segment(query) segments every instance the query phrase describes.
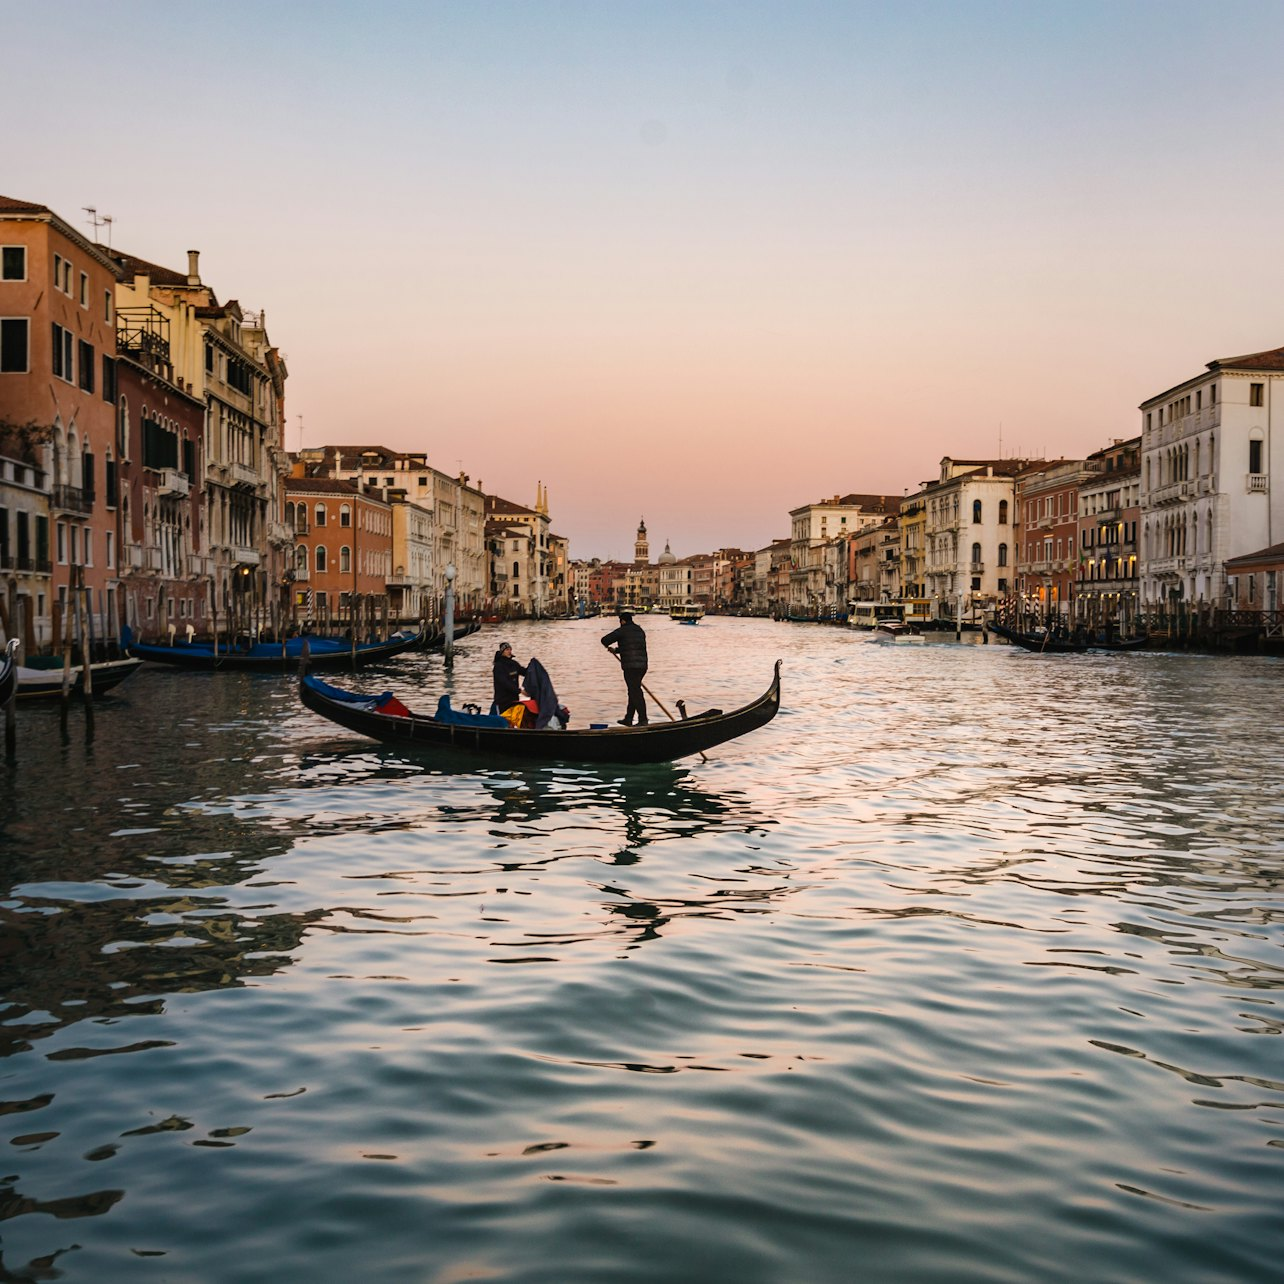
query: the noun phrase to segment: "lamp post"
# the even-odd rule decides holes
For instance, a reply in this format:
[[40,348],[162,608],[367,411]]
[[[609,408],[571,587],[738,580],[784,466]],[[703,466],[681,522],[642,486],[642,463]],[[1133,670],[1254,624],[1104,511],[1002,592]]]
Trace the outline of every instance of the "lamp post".
[[445,576],[446,582],[444,612],[444,654],[445,662],[448,666],[453,664],[454,601],[454,590],[453,586],[457,571],[454,565],[451,561],[445,568]]

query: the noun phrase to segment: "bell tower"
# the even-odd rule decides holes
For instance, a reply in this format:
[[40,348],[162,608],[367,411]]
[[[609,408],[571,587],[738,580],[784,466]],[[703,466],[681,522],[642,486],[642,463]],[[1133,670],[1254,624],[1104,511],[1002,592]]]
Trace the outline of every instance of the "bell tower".
[[649,548],[646,529],[644,520],[640,520],[635,541],[634,560],[635,565],[644,566],[649,564]]

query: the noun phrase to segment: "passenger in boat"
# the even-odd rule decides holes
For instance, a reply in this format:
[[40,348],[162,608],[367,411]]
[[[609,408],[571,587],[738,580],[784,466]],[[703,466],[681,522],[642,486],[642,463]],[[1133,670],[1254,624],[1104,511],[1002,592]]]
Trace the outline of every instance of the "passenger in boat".
[[634,623],[631,612],[619,611],[619,627],[603,637],[600,642],[621,662],[628,695],[628,707],[624,718],[620,720],[620,725],[633,725],[635,716],[639,726],[647,725],[648,719],[642,684],[648,668],[647,646],[644,629]]
[[519,677],[524,676],[527,670],[514,659],[510,643],[502,642],[496,652],[493,663],[493,686],[495,710],[501,714],[519,702]]
[[536,730],[563,730],[569,721],[569,712],[559,701],[547,671],[537,658],[531,657],[525,671],[525,688],[534,705],[534,726]]

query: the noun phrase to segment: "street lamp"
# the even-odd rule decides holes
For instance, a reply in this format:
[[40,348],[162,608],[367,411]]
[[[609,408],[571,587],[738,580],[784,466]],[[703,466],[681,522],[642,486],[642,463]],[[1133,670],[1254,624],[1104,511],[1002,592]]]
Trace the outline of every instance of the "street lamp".
[[446,585],[444,611],[444,651],[445,663],[449,665],[453,664],[454,601],[454,582],[457,572],[453,562],[449,562],[445,568]]

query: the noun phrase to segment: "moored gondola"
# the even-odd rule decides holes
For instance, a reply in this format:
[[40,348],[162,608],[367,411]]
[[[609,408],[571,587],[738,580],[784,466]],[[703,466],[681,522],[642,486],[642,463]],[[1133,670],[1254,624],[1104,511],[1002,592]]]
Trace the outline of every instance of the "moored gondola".
[[0,709],[8,704],[14,692],[17,677],[15,655],[18,644],[17,639],[10,639],[0,654]]
[[614,726],[556,730],[515,729],[500,716],[453,711],[444,696],[434,717],[409,710],[390,693],[361,695],[335,688],[306,672],[299,677],[299,696],[306,708],[352,731],[400,748],[461,755],[476,759],[633,764],[665,763],[690,756],[744,735],[769,723],[780,708],[780,661],[776,661],[772,683],[761,697],[728,713],[715,709],[681,720],[635,727]]
[[335,669],[361,667],[386,660],[421,646],[424,634],[406,629],[379,641],[353,644],[349,639],[296,636],[280,642],[256,642],[215,647],[209,643],[148,644],[137,641],[127,630],[123,640],[129,654],[138,658],[188,670],[205,671],[230,670],[241,671],[286,672],[296,668],[307,644],[312,667]]
[[[17,667],[17,698],[22,701],[58,698],[62,696],[64,669],[61,657],[34,657],[28,659],[28,664]],[[109,692],[130,677],[143,663],[141,659],[127,657],[119,659],[93,662],[90,667],[92,695],[96,699]],[[84,683],[83,665],[73,663],[70,667],[68,690],[79,698],[83,693]]]

